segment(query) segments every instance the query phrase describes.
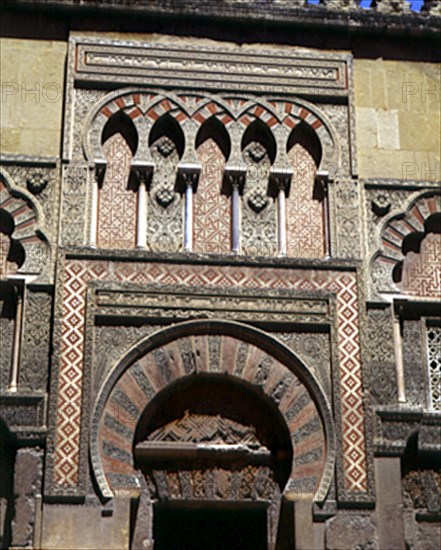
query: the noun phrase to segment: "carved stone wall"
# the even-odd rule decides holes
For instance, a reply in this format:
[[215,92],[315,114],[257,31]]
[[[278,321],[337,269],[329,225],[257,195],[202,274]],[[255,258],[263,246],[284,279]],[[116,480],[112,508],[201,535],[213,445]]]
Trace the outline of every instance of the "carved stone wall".
[[[138,439],[146,410],[173,386],[193,377],[232,378],[277,408],[294,449],[285,496],[316,498],[312,514],[296,527],[310,526],[318,548],[373,550],[380,546],[374,516],[373,455],[402,455],[411,436],[417,434],[418,448],[431,457],[439,451],[439,414],[429,406],[429,382],[439,383],[438,339],[428,351],[426,324],[434,323],[441,282],[441,243],[438,226],[441,204],[437,184],[426,180],[358,180],[354,113],[364,94],[355,101],[351,56],[290,47],[220,44],[166,37],[124,40],[71,35],[67,61],[62,159],[3,158],[0,206],[12,219],[14,232],[2,232],[2,276],[26,275],[17,393],[7,392],[12,360],[15,308],[8,294],[2,304],[0,323],[2,350],[0,368],[1,416],[21,445],[16,464],[16,515],[13,545],[39,547],[38,535],[43,451],[22,446],[44,440],[49,425],[45,455],[47,500],[68,501],[82,513],[70,515],[70,526],[89,507],[109,518],[115,511],[118,491],[129,488],[131,498],[141,490],[154,499],[222,500],[279,502],[283,491],[270,464],[194,466],[148,468],[143,483],[135,460],[137,444],[174,443],[228,445],[253,456],[271,449],[249,435],[249,426],[227,417],[230,403],[224,403],[220,414],[172,420]],[[426,0],[422,14],[413,16],[401,1],[378,0],[366,11],[353,0],[340,0],[311,6],[286,1],[182,4],[182,13],[230,17],[233,5],[245,17],[267,17],[323,25],[324,17],[341,27],[408,30],[417,25],[422,38],[439,29],[439,1]],[[404,471],[403,484],[408,548],[430,548],[436,540],[440,509],[439,476],[432,466]],[[408,300],[410,315],[401,317],[406,402],[398,402],[397,379],[399,352],[395,358],[392,312],[400,310],[400,299]],[[366,120],[361,117],[362,142],[380,157],[390,138],[397,155],[401,153],[393,131],[365,132]],[[130,118],[139,143],[132,148],[119,132],[105,141],[105,127],[114,115]],[[278,189],[286,183],[287,257],[278,258]],[[231,254],[232,186],[239,183],[241,255]],[[190,172],[193,184],[193,250],[183,251],[187,176]],[[321,155],[299,144],[288,147],[296,127],[305,125],[317,141]],[[9,265],[6,258],[12,238],[27,252],[24,264]],[[126,2],[126,10],[155,9],[155,18],[178,6]],[[139,221],[147,223],[146,250],[135,250]],[[147,185],[146,220],[139,220],[139,184]],[[199,143],[199,130],[212,121],[220,132]],[[399,109],[400,146],[406,141],[406,114]],[[269,139],[257,133],[247,143],[246,132],[255,123]],[[96,248],[89,247],[95,215],[98,227]],[[52,521],[62,526],[62,508],[52,508]],[[372,80],[368,96],[385,91]],[[97,211],[92,211],[98,182],[100,187]],[[425,118],[434,102],[422,101]],[[431,151],[432,141],[421,144]]]

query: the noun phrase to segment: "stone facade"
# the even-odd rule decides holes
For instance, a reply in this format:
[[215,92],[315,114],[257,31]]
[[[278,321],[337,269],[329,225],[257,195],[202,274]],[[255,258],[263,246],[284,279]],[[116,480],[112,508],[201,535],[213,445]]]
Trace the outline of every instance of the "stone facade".
[[358,2],[209,2],[68,2],[22,0],[5,4],[6,27],[2,39],[2,153],[0,170],[1,262],[0,465],[0,537],[4,548],[171,548],[178,532],[182,548],[436,549],[441,523],[439,460],[441,453],[440,379],[441,215],[439,59],[433,45],[440,27],[440,2],[426,1],[417,13],[406,3],[381,0],[362,10]]

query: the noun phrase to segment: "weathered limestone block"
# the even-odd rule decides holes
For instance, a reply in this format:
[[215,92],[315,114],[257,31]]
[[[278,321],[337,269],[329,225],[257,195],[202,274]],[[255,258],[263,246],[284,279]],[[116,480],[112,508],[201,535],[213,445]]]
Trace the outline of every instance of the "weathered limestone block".
[[377,494],[376,512],[378,528],[378,534],[381,550],[404,548],[403,502],[402,501],[400,457],[377,457],[375,461],[376,494]]
[[326,539],[326,550],[354,549],[359,550],[379,550],[380,548],[374,517],[368,514],[363,514],[351,512],[342,512],[327,522]]
[[43,510],[42,548],[55,550],[62,548],[76,548],[84,550],[90,549],[105,548],[109,550],[128,550],[129,546],[130,511],[130,498],[126,495],[121,495],[115,498],[113,511],[112,515],[103,515],[100,507],[87,507],[75,505],[46,505]]
[[40,495],[41,491],[42,477],[42,463],[43,451],[37,448],[22,448],[17,451],[15,466],[14,482],[15,504],[15,515],[12,524],[12,546],[17,547],[29,547],[34,545],[34,539],[36,508],[36,497]]

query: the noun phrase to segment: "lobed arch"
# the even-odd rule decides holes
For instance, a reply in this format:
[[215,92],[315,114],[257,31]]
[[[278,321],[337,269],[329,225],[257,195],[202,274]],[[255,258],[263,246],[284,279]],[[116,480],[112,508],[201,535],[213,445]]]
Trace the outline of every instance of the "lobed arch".
[[150,130],[148,138],[149,150],[157,140],[163,137],[169,138],[174,144],[180,160],[184,154],[185,146],[185,135],[178,121],[172,116],[170,112],[164,112],[160,117],[156,119]]
[[[234,132],[243,132],[250,123],[257,119],[265,123],[274,134],[277,127],[281,127],[283,131],[277,137],[277,147],[283,151],[280,157],[285,161],[284,154],[289,134],[297,124],[302,123],[308,126],[320,143],[322,154],[318,172],[336,171],[340,162],[340,151],[335,131],[326,116],[315,106],[306,101],[297,98],[289,101],[283,98],[272,98],[268,100],[246,96],[212,96],[204,94],[191,96],[187,94],[178,95],[168,92],[135,88],[127,88],[109,93],[97,103],[86,118],[83,133],[83,151],[87,161],[106,164],[101,147],[103,127],[111,117],[121,110],[131,119],[138,133],[140,145],[134,163],[150,160],[147,149],[148,134],[155,122],[166,113],[174,117],[179,124],[184,126],[187,121],[192,121],[195,128],[190,134],[192,141],[199,128],[211,117],[216,117],[224,126],[231,139]],[[189,147],[195,147],[192,142]]]
[[241,145],[242,156],[244,151],[252,141],[257,141],[263,146],[272,165],[275,160],[277,152],[277,147],[276,140],[273,133],[267,123],[260,118],[256,118],[246,126],[242,136]]
[[82,136],[83,152],[87,161],[106,164],[101,145],[103,130],[109,119],[119,111],[123,111],[132,121],[138,133],[139,146],[138,153],[134,158],[135,162],[144,155],[148,155],[148,134],[155,121],[159,119],[163,114],[168,113],[180,122],[190,118],[184,101],[172,93],[165,94],[160,91],[148,91],[142,88],[126,88],[111,92],[98,101],[85,119]]
[[400,269],[407,254],[411,250],[416,251],[420,243],[429,232],[441,232],[441,192],[437,190],[430,190],[411,197],[402,210],[390,213],[385,220],[380,230],[379,243],[379,248],[373,257],[371,266],[381,274],[381,283],[397,290],[396,284]]
[[217,144],[222,153],[225,160],[229,159],[231,152],[231,141],[230,136],[224,124],[214,115],[204,120],[196,133],[195,144],[196,151],[207,139],[213,139]]
[[[135,488],[139,485],[132,457],[134,441],[143,412],[152,400],[170,385],[178,380],[210,374],[225,378],[231,377],[251,386],[277,408],[288,429],[293,447],[293,459],[285,494],[292,497],[299,492],[310,493],[318,502],[325,499],[332,479],[335,459],[335,437],[331,411],[328,401],[311,372],[290,349],[271,336],[260,330],[241,323],[218,320],[193,320],[162,329],[140,341],[118,362],[108,375],[99,392],[91,420],[90,449],[91,464],[102,498],[112,498],[116,489],[113,479],[123,480],[124,486]],[[115,407],[131,411],[130,418],[115,420]],[[116,454],[112,458],[107,450],[111,441]],[[216,356],[210,355],[215,347],[221,350]]]
[[41,228],[43,224],[43,214],[39,206],[32,200],[32,196],[26,191],[17,187],[12,178],[5,169],[1,167],[0,172],[0,208],[11,223],[10,230],[6,232],[12,244],[21,248],[22,257],[19,263],[17,273],[24,274],[40,274],[50,257],[50,248],[49,243]]

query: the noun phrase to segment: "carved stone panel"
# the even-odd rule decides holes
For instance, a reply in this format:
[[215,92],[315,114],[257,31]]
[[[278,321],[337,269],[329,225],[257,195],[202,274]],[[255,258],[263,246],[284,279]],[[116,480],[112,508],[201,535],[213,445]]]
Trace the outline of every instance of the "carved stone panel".
[[90,220],[90,211],[87,204],[88,196],[91,192],[91,187],[96,184],[93,179],[93,175],[84,162],[78,162],[69,164],[63,166],[62,179],[62,188],[63,190],[61,212],[61,244],[69,246],[83,246],[87,241],[86,237]]
[[106,249],[131,249],[135,248],[136,226],[136,195],[135,190],[129,188],[130,163],[132,158],[130,148],[121,134],[114,134],[104,145],[107,162],[103,185],[99,192],[98,233],[98,247]]
[[25,389],[46,391],[49,372],[52,297],[50,293],[44,292],[36,292],[29,290],[26,294],[26,301],[24,310],[25,314],[22,331],[22,343],[19,386]]
[[361,255],[361,235],[360,212],[359,185],[356,180],[340,180],[333,183],[335,211],[335,224],[336,229],[335,242],[331,244],[335,247],[335,256],[342,258],[346,258],[359,259]]
[[276,207],[274,199],[268,195],[269,172],[271,164],[267,151],[259,142],[253,141],[246,147],[243,154],[247,167],[247,174],[242,203],[242,214],[241,241],[243,254],[258,256],[274,255],[277,248],[277,234]]
[[428,399],[428,391],[426,391],[425,375],[424,368],[423,347],[425,344],[422,331],[421,321],[403,321],[403,355],[405,382],[406,396],[407,401],[413,405],[425,407]]
[[151,147],[152,158],[156,162],[149,192],[147,222],[147,245],[153,252],[176,252],[183,249],[183,197],[176,189],[177,166],[179,158],[175,143],[167,136],[161,136]]
[[383,308],[381,309],[369,309],[364,342],[364,348],[366,351],[366,358],[369,367],[368,371],[370,375],[369,391],[374,405],[381,404],[387,405],[397,401],[397,385],[395,367],[395,359],[393,343],[393,339],[392,318],[390,308]]
[[78,62],[75,72],[75,78],[80,81],[99,82],[118,82],[119,84],[148,83],[154,86],[195,87],[199,88],[250,91],[278,93],[293,93],[300,92],[313,94],[346,96],[348,87],[347,66],[349,58],[343,55],[324,56],[311,58],[309,54],[290,55],[288,65],[286,55],[269,51],[258,50],[248,55],[236,48],[216,48],[204,46],[190,46],[185,44],[125,43],[123,49],[110,41],[106,44],[102,39],[98,42],[90,38],[76,38],[75,43]]

